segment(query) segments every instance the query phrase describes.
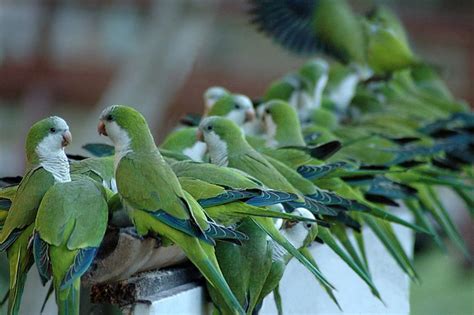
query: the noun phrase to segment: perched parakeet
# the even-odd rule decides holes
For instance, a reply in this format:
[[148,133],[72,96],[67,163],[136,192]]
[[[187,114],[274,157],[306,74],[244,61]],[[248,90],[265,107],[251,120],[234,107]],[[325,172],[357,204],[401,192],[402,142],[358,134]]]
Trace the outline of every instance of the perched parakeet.
[[[218,97],[214,98],[212,104],[206,107],[206,111],[204,116],[221,116],[226,117],[234,121],[240,125],[244,125],[245,123],[253,120],[255,116],[255,112],[251,100],[247,97],[243,95],[226,93]],[[205,155],[207,148],[205,143],[196,139],[196,135],[197,127],[187,127],[173,131],[168,135],[160,146],[160,149],[168,150],[186,155],[195,161],[202,161],[206,160]],[[214,91],[212,87],[210,91]]]
[[235,313],[244,313],[243,309],[225,281],[216,260],[214,250],[215,238],[227,238],[246,239],[243,234],[229,230],[208,221],[204,212],[197,202],[181,188],[177,177],[158,151],[146,121],[140,113],[130,107],[115,105],[105,109],[101,115],[98,128],[99,133],[108,136],[112,141],[115,147],[115,174],[118,191],[124,206],[128,209],[130,217],[139,235],[157,234],[171,241],[180,247],[191,261],[199,269],[210,284],[219,290],[228,306]]
[[160,149],[167,150],[184,154],[190,158],[195,161],[203,161],[207,148],[204,142],[198,141],[197,142],[196,137],[197,127],[187,127],[171,132],[160,145]]
[[[322,214],[335,215],[336,211],[329,208],[314,199],[309,195],[310,191],[299,192],[267,159],[249,145],[245,139],[243,133],[237,125],[228,119],[220,117],[208,117],[201,122],[199,129],[205,142],[207,143],[210,157],[212,163],[221,166],[226,166],[239,169],[254,177],[263,183],[266,187],[277,190],[298,195],[300,199],[286,203],[293,207],[306,207],[317,214]],[[310,187],[305,188],[315,187],[310,183]]]
[[213,107],[214,103],[220,99],[222,97],[230,95],[230,92],[224,88],[219,86],[214,86],[209,88],[205,91],[203,95],[204,103],[204,114],[206,115],[209,110]]
[[[256,305],[261,304],[266,296],[276,289],[278,290],[278,285],[284,273],[285,267],[293,257],[290,253],[289,253],[277,243],[271,240],[272,252],[272,266],[266,278],[257,301]],[[287,221],[281,229],[281,234],[289,240],[294,247],[300,250],[305,248],[313,242],[318,233],[318,225],[310,222],[303,222]],[[292,214],[309,218],[314,218],[314,214],[303,208],[297,208],[293,210]],[[326,283],[322,283],[322,285],[330,290],[332,287]],[[277,305],[278,307],[278,299],[275,298]]]
[[[254,310],[258,303],[261,295],[261,291],[271,270],[272,264],[272,258],[273,242],[269,241],[266,233],[261,229],[251,219],[244,219],[238,226],[238,230],[249,236],[250,241],[244,242],[243,246],[236,246],[232,244],[220,243],[216,244],[216,256],[225,278],[232,290],[243,307],[247,314],[254,314]],[[208,292],[218,313],[223,314],[229,313],[226,306],[222,301],[220,294],[212,287],[208,285]]]
[[58,314],[64,315],[79,314],[80,294],[80,283],[81,277],[91,265],[103,238],[107,227],[108,212],[105,188],[98,183],[87,177],[82,177],[72,181],[54,184],[44,196],[39,207],[34,227],[33,251],[35,260],[43,285],[52,277],[58,310]]
[[71,141],[71,135],[68,125],[62,118],[54,116],[42,120],[34,124],[29,130],[26,141],[27,173],[23,178],[13,198],[12,203],[0,235],[0,250],[6,250],[10,267],[10,277],[8,314],[18,314],[27,273],[34,261],[29,243],[31,237],[38,208],[47,190],[56,183],[70,181],[69,164],[64,149]]
[[218,101],[216,101],[205,117],[216,116],[225,117],[233,121],[239,125],[242,125],[246,122],[250,121],[255,118],[255,111],[252,104],[251,100],[247,97],[243,95],[239,94],[232,94],[221,97]]

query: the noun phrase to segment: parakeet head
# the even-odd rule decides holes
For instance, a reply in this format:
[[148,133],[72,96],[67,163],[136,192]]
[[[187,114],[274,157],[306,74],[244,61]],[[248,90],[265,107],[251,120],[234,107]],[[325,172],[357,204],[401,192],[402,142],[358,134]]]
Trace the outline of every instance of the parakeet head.
[[50,158],[48,157],[56,156],[59,154],[64,155],[64,147],[68,145],[72,141],[72,137],[67,124],[65,120],[56,116],[51,116],[35,123],[29,130],[26,141],[26,151],[27,159],[30,164],[36,164],[43,160]]
[[207,116],[218,116],[227,118],[234,122],[241,127],[245,122],[253,120],[255,117],[255,111],[253,107],[252,101],[246,96],[241,94],[234,94],[221,97],[212,107],[207,114]]
[[217,101],[222,97],[230,94],[229,91],[222,87],[218,86],[215,86],[208,88],[205,92],[203,96],[204,99],[205,109],[206,112],[210,110]]
[[[286,221],[283,227],[282,234],[292,243],[295,248],[300,248],[309,244],[316,237],[318,228],[316,222],[290,221]],[[304,208],[295,208],[291,213],[291,214],[311,219],[315,219],[314,215],[308,210]]]
[[300,122],[296,110],[285,101],[277,100],[272,100],[262,105],[262,113],[260,117],[266,135],[268,140],[268,144],[271,145],[281,146],[286,145],[305,145],[301,130]]
[[247,143],[246,142],[242,130],[233,122],[225,117],[211,116],[213,117],[208,117],[202,120],[197,133],[198,140],[206,142],[211,160],[215,164],[223,165],[226,164],[227,156],[229,153],[229,149],[233,150],[237,150]]
[[299,71],[299,75],[310,84],[314,89],[314,85],[323,77],[328,75],[329,67],[328,63],[324,59],[318,58],[309,61],[302,66]]
[[99,134],[107,136],[111,139],[117,151],[130,149],[137,150],[141,149],[146,150],[154,147],[154,141],[146,121],[142,114],[130,107],[121,105],[113,105],[106,108],[100,115],[98,127],[97,127]]

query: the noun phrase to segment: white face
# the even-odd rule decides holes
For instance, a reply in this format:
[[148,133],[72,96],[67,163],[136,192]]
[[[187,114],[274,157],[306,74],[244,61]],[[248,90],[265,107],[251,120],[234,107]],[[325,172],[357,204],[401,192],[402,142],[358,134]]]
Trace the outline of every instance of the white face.
[[[316,224],[315,222],[298,222],[291,226],[286,228],[283,230],[285,235],[295,248],[301,248],[304,244],[304,242],[310,231]],[[315,219],[314,215],[308,210],[304,208],[296,208],[291,214],[296,215],[308,218]]]
[[48,135],[39,143],[36,149],[38,156],[42,159],[46,158],[49,156],[58,154],[58,152],[64,152],[64,146],[68,144],[71,140],[71,136],[69,131],[69,127],[65,121],[62,118],[54,116],[53,119],[54,123],[54,127],[50,131]]
[[275,136],[276,136],[277,126],[273,119],[271,114],[267,111],[267,107],[269,106],[263,105],[258,109],[260,114],[259,115],[261,119],[262,124],[267,140],[267,144],[271,146],[275,145],[277,144],[273,143]]
[[118,122],[111,120],[107,119],[109,113],[113,111],[114,105],[105,109],[100,116],[100,123],[103,123],[106,134],[110,139],[116,148],[116,150],[127,150],[129,146],[131,140],[127,132],[116,123]]
[[127,132],[123,129],[114,121],[105,121],[105,126],[107,134],[107,135],[111,140],[116,147],[125,147],[129,145],[130,143],[130,137],[129,137]]
[[231,120],[240,126],[244,124],[247,121],[253,120],[255,117],[255,111],[253,105],[251,101],[247,96],[240,94],[234,94],[233,97],[235,103],[234,108],[230,113],[225,116],[230,120]]

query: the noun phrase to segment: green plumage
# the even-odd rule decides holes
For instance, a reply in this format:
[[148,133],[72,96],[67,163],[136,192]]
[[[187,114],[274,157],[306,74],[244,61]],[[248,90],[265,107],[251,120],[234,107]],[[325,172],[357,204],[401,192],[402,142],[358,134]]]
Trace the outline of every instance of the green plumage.
[[[35,230],[41,241],[46,244],[47,252],[42,256],[35,256],[35,258],[43,258],[36,261],[42,275],[48,274],[45,270],[50,268],[55,291],[56,301],[60,314],[79,314],[80,286],[80,278],[92,261],[93,257],[88,256],[94,254],[85,254],[86,251],[99,247],[105,233],[107,225],[108,212],[105,191],[100,185],[87,178],[64,183],[58,183],[48,190],[41,203],[35,223]],[[39,245],[35,242],[35,254]],[[83,254],[87,257],[82,259]]]
[[205,231],[208,227],[205,215],[202,209],[194,199],[183,191],[176,176],[157,149],[146,122],[142,115],[131,108],[123,106],[112,106],[104,111],[101,118],[105,125],[105,129],[115,143],[117,156],[117,147],[120,135],[112,129],[111,124],[116,124],[129,137],[128,152],[119,160],[115,171],[118,190],[123,203],[128,209],[132,220],[139,234],[156,233],[170,240],[179,246],[202,273],[209,282],[220,291],[229,307],[233,313],[243,313],[242,308],[225,281],[223,277],[216,259],[213,246],[208,243]]

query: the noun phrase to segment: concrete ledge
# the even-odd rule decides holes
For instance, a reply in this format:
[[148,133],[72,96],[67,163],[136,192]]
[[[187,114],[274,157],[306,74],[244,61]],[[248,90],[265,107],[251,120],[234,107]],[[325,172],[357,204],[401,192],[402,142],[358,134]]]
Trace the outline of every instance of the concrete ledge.
[[160,241],[152,238],[145,238],[141,240],[131,235],[131,228],[122,228],[120,229],[109,229],[103,241],[98,254],[89,271],[83,276],[82,281],[84,285],[93,285],[99,283],[106,283],[116,281],[125,280],[140,272],[159,269],[180,264],[188,260],[180,248],[176,246],[170,246],[164,247],[160,246]]
[[149,304],[153,302],[167,297],[176,295],[186,285],[197,286],[201,284],[202,277],[198,270],[190,265],[179,267],[162,270],[152,271],[139,273],[126,280],[117,282],[93,285],[91,289],[91,303],[105,303],[114,304],[122,306],[142,303]]

